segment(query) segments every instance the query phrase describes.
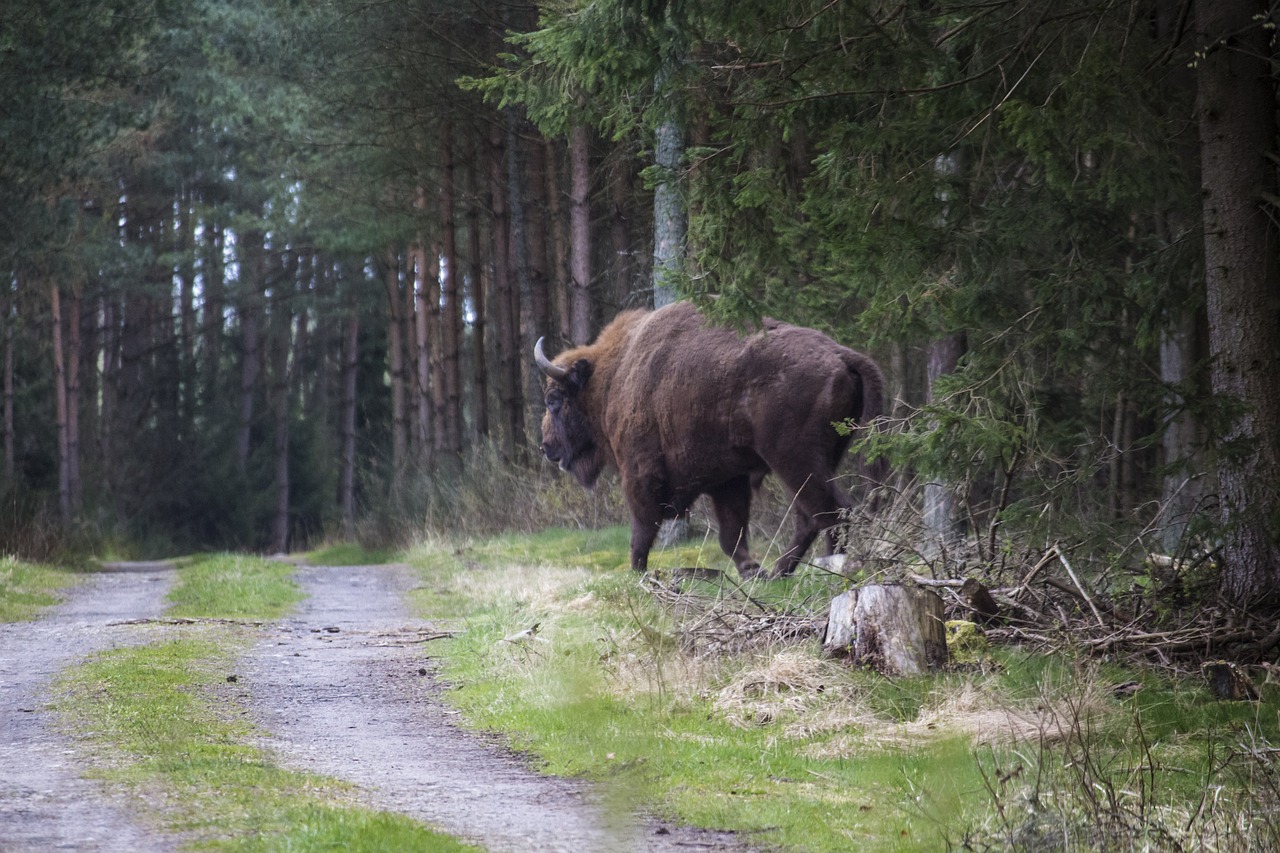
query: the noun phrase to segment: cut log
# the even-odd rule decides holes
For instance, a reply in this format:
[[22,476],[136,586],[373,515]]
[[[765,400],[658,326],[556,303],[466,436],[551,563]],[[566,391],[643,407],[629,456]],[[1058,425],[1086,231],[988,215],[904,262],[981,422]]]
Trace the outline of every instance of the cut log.
[[943,666],[948,660],[942,598],[927,590],[899,585],[870,585],[844,593],[832,600],[824,642],[824,650],[831,656],[848,656],[855,664],[869,666],[889,676],[906,676],[923,674]]

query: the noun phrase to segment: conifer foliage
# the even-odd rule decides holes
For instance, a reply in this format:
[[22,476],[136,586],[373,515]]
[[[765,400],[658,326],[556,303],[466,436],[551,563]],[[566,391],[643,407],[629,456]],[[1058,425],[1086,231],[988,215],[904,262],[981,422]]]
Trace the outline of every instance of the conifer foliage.
[[532,463],[540,398],[527,361],[535,339],[581,343],[620,309],[653,303],[655,236],[678,220],[678,264],[663,256],[661,280],[723,322],[749,323],[764,313],[818,327],[879,356],[893,383],[898,422],[873,447],[928,487],[921,536],[944,548],[978,532],[988,562],[1020,543],[1115,541],[1116,530],[1141,531],[1140,549],[1216,554],[1230,597],[1251,604],[1274,588],[1280,530],[1276,278],[1273,22],[1269,7],[1251,2],[883,2],[879,0],[574,0],[525,6],[432,0],[290,2],[69,0],[3,11],[0,188],[6,517],[0,536],[12,548],[106,536],[179,545],[281,549],[393,515],[418,519],[435,484],[463,476],[480,449],[515,467]]

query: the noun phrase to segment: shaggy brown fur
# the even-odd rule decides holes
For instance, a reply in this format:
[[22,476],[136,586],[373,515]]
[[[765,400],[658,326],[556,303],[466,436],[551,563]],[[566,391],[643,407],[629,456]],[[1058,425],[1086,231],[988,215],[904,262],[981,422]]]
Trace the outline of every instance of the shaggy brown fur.
[[635,311],[620,314],[591,344],[560,353],[546,382],[546,412],[542,425],[544,454],[590,488],[606,465],[617,467],[632,520],[631,565],[643,571],[661,520],[683,514],[701,493],[711,497],[721,546],[744,576],[760,571],[746,547],[752,486],[772,471],[795,496],[796,533],[777,563],[776,575],[790,574],[819,533],[839,520],[839,511],[852,503],[833,478],[852,438],[838,434],[832,423],[852,420],[862,425],[882,412],[883,376],[875,362],[814,330],[766,320],[761,331],[743,337],[731,329],[709,326],[689,303],[678,303],[653,312]]

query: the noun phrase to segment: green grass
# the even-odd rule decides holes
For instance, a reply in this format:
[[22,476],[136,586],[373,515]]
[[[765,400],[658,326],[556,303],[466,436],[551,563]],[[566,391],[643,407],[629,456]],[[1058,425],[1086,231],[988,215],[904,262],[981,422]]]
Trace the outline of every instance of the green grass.
[[76,581],[78,573],[70,569],[20,561],[11,556],[0,558],[0,622],[26,621],[35,618],[43,608],[56,604],[60,599],[59,592]]
[[313,565],[332,566],[382,565],[390,562],[396,557],[395,552],[387,549],[371,549],[354,542],[332,544],[305,555],[307,561]]
[[[180,639],[107,652],[63,673],[59,689],[59,708],[68,727],[85,734],[114,757],[97,773],[111,785],[132,789],[139,802],[161,803],[151,814],[168,831],[181,833],[193,849],[246,851],[385,850],[461,851],[474,849],[403,816],[352,806],[350,788],[330,778],[280,769],[254,742],[259,734],[244,718],[233,685],[226,680],[237,655],[255,640],[257,632],[240,624],[183,627]],[[191,618],[263,620],[282,617],[301,597],[287,564],[225,554],[196,558],[180,567],[169,614]]]
[[171,605],[168,615],[179,618],[268,619],[278,618],[288,612],[301,598],[301,593],[291,579],[295,567],[287,563],[242,555],[217,554],[198,557],[184,563],[179,570],[177,583],[169,595]]
[[[738,654],[691,654],[680,645],[700,623],[660,604],[626,566],[627,531],[615,528],[601,531],[553,531],[475,541],[426,543],[407,555],[423,576],[414,604],[423,616],[461,625],[457,638],[432,650],[442,655],[444,676],[456,687],[447,694],[473,726],[504,733],[550,772],[597,778],[625,806],[643,805],[693,825],[739,830],[782,849],[811,851],[936,849],[962,844],[1006,846],[1019,834],[1049,832],[1037,823],[1051,819],[1070,849],[1163,849],[1174,835],[1189,846],[1207,837],[1246,839],[1277,824],[1273,807],[1280,799],[1276,773],[1249,756],[1247,744],[1280,744],[1280,691],[1268,685],[1262,703],[1214,702],[1200,681],[1069,657],[995,648],[983,668],[893,681],[821,659],[816,641],[766,645]],[[788,580],[746,584],[746,595],[786,614],[818,611],[845,582],[807,570]],[[695,543],[654,556],[656,569],[703,564],[728,569],[717,548]],[[752,611],[735,583],[698,583],[708,617],[727,601]],[[1014,741],[979,734],[991,726],[1011,731],[1010,714],[1036,721]],[[1195,814],[1206,786],[1223,786],[1219,810]],[[1135,679],[1145,684],[1134,698],[1116,698],[1109,686]]]

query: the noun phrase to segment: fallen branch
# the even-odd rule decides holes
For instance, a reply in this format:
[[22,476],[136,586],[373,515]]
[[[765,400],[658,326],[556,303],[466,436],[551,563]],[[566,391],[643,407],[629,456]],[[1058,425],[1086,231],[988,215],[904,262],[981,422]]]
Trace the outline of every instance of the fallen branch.
[[222,618],[187,618],[139,618],[109,622],[107,626],[138,625],[152,624],[184,626],[207,624],[217,624],[236,625],[250,627],[264,627],[267,623],[262,621],[258,621]]
[[1094,603],[1077,576],[1059,545],[1055,544],[1053,549],[1062,564],[1066,570],[1071,579],[1079,590],[1081,595],[1092,611],[1100,626],[1105,630],[1107,626]]

